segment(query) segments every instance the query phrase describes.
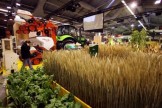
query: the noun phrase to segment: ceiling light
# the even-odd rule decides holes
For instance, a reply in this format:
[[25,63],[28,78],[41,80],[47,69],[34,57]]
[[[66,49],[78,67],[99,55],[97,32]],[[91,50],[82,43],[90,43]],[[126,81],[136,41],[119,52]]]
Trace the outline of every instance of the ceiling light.
[[115,1],[116,0],[112,0],[108,5],[106,8],[109,8]]
[[131,24],[131,27],[134,27],[134,24]]
[[16,6],[21,6],[21,4],[20,3],[16,3]]
[[11,9],[11,7],[9,6],[7,6],[7,9]]
[[5,14],[5,16],[8,16],[8,14]]
[[130,6],[132,9],[137,7],[137,3],[135,2],[134,2],[130,4]]
[[13,12],[12,15],[15,15],[17,13]]
[[12,21],[10,20],[14,20],[10,18],[9,20]]
[[53,23],[56,24],[60,24],[62,22],[52,20]]
[[142,27],[146,30],[148,30],[146,28],[141,21],[138,21]]
[[42,17],[33,17],[37,19],[42,19]]
[[151,14],[147,12],[148,13],[143,14],[146,16],[144,17],[147,17]]
[[156,0],[154,4],[160,4],[161,2],[161,0]]
[[8,20],[3,20],[6,21]]
[[122,2],[126,7],[132,15],[136,18],[137,18],[133,11],[131,10],[124,0],[122,0]]
[[112,27],[113,30],[115,27]]
[[6,28],[8,27],[2,26],[0,24],[0,27]]
[[8,12],[8,10],[0,8],[0,11],[4,12]]
[[[120,1],[122,2],[132,15],[136,18],[138,17],[134,14],[134,13],[129,7],[124,0]],[[148,30],[146,28],[140,20],[138,20],[139,24],[146,30]]]

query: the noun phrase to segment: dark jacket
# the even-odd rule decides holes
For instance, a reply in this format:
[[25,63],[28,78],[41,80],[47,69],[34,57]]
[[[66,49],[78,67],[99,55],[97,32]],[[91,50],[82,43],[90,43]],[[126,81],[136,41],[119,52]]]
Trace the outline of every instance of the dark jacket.
[[26,42],[24,42],[21,47],[21,55],[22,59],[25,59],[30,58],[30,46],[28,46]]

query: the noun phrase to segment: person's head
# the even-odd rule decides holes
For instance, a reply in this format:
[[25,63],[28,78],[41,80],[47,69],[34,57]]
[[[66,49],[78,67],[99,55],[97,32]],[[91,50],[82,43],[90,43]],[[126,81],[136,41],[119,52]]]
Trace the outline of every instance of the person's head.
[[30,45],[31,42],[28,40],[27,40],[24,42],[28,45]]

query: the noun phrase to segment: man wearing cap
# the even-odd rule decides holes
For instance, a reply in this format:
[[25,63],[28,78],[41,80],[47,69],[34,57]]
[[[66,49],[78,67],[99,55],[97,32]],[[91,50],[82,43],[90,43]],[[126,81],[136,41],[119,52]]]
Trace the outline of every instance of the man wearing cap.
[[32,71],[33,69],[32,64],[30,60],[30,55],[31,57],[30,50],[30,41],[26,41],[22,44],[21,49],[21,56],[23,60],[23,64],[22,69],[28,64],[29,67]]

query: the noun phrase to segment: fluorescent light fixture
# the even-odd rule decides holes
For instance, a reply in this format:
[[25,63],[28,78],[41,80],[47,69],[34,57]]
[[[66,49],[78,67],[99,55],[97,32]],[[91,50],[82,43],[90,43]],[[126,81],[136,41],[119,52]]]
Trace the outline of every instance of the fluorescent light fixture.
[[16,6],[21,6],[21,4],[20,3],[16,3]]
[[8,12],[8,10],[0,8],[0,11],[4,12]]
[[6,21],[8,20],[3,20]]
[[137,7],[137,2],[134,2],[130,4],[130,6],[132,9]]
[[111,27],[113,29],[116,27]]
[[42,19],[42,17],[37,17],[38,19]]
[[148,30],[146,28],[141,21],[138,20],[138,21],[142,27],[146,30]]
[[8,27],[2,26],[0,24],[0,27],[6,28]]
[[33,17],[37,19],[43,19],[40,17]]
[[115,1],[116,0],[112,0],[108,6],[105,8],[109,8]]
[[7,9],[11,9],[11,7],[9,6],[7,6]]
[[160,4],[161,2],[161,0],[156,0],[154,4]]
[[126,7],[132,15],[136,18],[137,18],[133,11],[131,10],[124,0],[122,0],[122,2]]
[[[53,23],[56,24],[60,24],[62,22],[52,20]],[[66,25],[65,22],[64,24]],[[69,24],[68,23],[68,25],[69,25]]]
[[15,15],[17,13],[14,12],[11,14]]
[[[138,17],[134,14],[134,13],[126,3],[124,0],[120,1],[122,2],[132,15],[136,18]],[[139,24],[146,30],[148,30],[146,28],[140,20],[138,20]]]

